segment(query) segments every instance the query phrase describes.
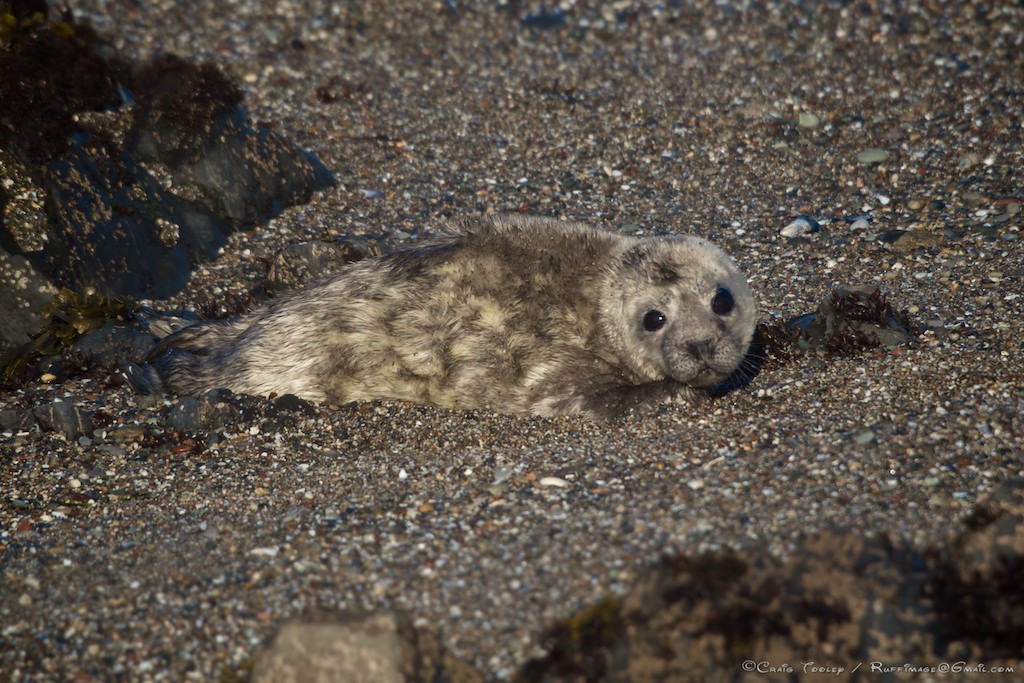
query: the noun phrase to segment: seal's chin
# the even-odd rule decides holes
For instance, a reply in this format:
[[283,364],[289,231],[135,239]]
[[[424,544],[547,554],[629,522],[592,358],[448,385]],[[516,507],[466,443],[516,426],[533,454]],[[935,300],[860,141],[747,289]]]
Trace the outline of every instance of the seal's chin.
[[724,340],[700,343],[692,342],[674,345],[664,350],[664,367],[667,375],[676,381],[695,388],[707,388],[712,387],[726,380],[742,362],[742,357],[734,353],[731,345]]
[[690,385],[697,388],[705,388],[717,385],[729,376],[729,373],[725,373],[717,371],[709,367],[707,367],[699,373],[691,380]]
[[687,372],[681,373],[674,373],[672,378],[681,383],[696,388],[706,388],[714,386],[725,380],[732,373],[719,371],[705,364],[706,365],[688,368]]

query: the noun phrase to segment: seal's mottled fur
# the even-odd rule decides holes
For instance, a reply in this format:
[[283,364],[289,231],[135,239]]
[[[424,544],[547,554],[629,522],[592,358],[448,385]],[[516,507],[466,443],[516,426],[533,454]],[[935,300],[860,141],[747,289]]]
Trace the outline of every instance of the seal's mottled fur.
[[699,238],[684,236],[632,238],[575,223],[524,217],[478,219],[453,226],[448,233],[380,257],[354,263],[316,285],[271,302],[268,306],[236,320],[207,322],[186,327],[163,340],[151,365],[135,369],[135,385],[187,395],[218,387],[259,395],[291,393],[316,402],[340,403],[378,399],[398,399],[453,408],[481,408],[516,414],[610,416],[627,409],[700,394],[698,389],[719,383],[740,365],[752,337],[756,312],[748,284],[732,260],[716,247]]

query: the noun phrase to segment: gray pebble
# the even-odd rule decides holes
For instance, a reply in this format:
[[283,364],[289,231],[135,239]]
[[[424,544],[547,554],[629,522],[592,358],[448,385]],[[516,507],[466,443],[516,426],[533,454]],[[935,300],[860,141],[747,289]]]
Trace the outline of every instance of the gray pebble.
[[867,445],[876,439],[876,435],[874,431],[870,430],[863,430],[855,435],[854,442],[859,445]]
[[856,157],[858,162],[862,164],[872,164],[884,162],[890,157],[886,150],[879,148],[870,148],[857,153]]
[[807,112],[801,112],[798,117],[797,124],[800,128],[811,129],[817,128],[820,123],[820,118],[815,114]]

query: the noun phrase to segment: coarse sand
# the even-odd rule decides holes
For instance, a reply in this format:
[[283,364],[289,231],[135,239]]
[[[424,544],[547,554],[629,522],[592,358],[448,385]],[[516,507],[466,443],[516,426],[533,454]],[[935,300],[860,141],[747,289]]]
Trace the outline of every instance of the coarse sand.
[[[86,0],[73,8],[130,60],[170,51],[192,61],[212,61],[243,87],[249,115],[315,153],[334,172],[339,185],[253,231],[235,235],[222,258],[197,272],[182,295],[153,307],[189,306],[245,291],[266,273],[267,260],[288,243],[364,232],[409,240],[455,216],[506,210],[567,217],[630,233],[687,232],[712,239],[735,257],[749,276],[763,320],[783,320],[812,310],[831,289],[874,284],[925,330],[913,347],[835,357],[808,354],[703,407],[677,405],[607,423],[466,413],[392,403],[325,408],[277,431],[245,423],[166,444],[154,417],[166,403],[145,401],[95,375],[49,384],[40,381],[0,395],[0,408],[23,408],[60,399],[94,415],[96,432],[73,440],[51,432],[0,432],[0,679],[16,681],[208,681],[242,672],[279,623],[307,608],[400,608],[492,679],[505,679],[540,649],[539,634],[555,620],[626,587],[660,555],[761,547],[785,555],[802,536],[833,526],[898,535],[918,544],[940,542],[996,485],[1022,474],[1024,443],[1021,204],[1024,199],[1024,8],[1018,3],[564,2],[542,10],[520,2],[135,2]],[[822,229],[791,238],[779,233],[801,215]],[[901,230],[930,238],[901,245]]]

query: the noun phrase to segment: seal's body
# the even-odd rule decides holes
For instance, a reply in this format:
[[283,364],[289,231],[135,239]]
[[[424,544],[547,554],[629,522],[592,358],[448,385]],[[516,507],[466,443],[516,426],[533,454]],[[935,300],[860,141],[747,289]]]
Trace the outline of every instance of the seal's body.
[[700,394],[700,389],[719,383],[739,366],[753,335],[755,311],[749,286],[732,259],[703,239],[684,236],[632,238],[578,224],[538,218],[506,217],[463,222],[442,235],[377,258],[351,264],[327,279],[236,320],[198,323],[174,333],[158,344],[161,355],[135,375],[134,385],[188,394],[219,387],[250,394],[291,393],[312,401],[335,403],[381,399],[397,399],[461,409],[481,408],[516,414],[610,416],[631,408]]

